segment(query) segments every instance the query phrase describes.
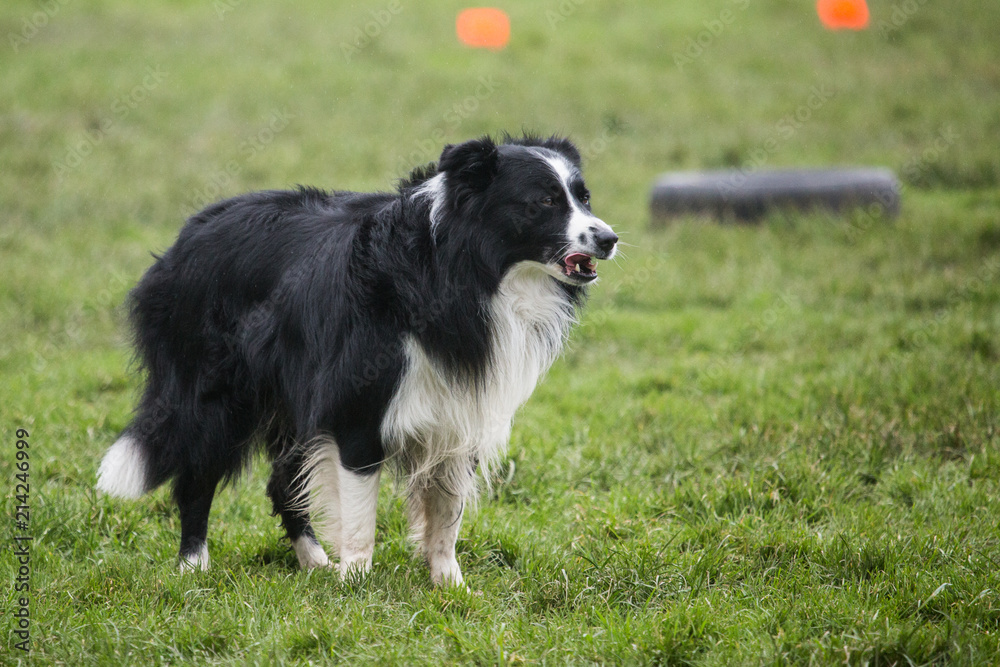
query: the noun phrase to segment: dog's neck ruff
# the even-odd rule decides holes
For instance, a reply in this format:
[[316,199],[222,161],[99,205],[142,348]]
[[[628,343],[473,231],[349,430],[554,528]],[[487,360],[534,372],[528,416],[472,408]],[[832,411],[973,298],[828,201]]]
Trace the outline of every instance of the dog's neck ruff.
[[455,469],[456,477],[465,477],[478,461],[487,477],[506,447],[514,413],[528,399],[537,383],[557,357],[575,320],[573,305],[561,287],[537,262],[522,262],[509,270],[489,303],[490,331],[490,351],[482,383],[467,383],[435,360],[413,336],[405,340],[406,364],[398,391],[388,407],[381,429],[389,457],[399,459],[416,484],[432,475],[439,484],[442,469]]
[[445,174],[440,173],[427,180],[415,189],[414,196],[421,197],[425,197],[430,201],[429,215],[430,227],[432,235],[436,235],[436,229],[439,223],[441,215],[441,210],[445,201]]

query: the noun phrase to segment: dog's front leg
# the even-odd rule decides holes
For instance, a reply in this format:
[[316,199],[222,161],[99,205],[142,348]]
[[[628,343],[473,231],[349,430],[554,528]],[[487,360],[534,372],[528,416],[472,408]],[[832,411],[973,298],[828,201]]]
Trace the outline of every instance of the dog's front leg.
[[455,547],[461,523],[465,499],[464,494],[444,489],[437,485],[431,485],[422,491],[425,528],[422,544],[423,552],[429,566],[432,582],[436,585],[461,585],[464,580],[456,557]]
[[372,472],[356,472],[342,466],[339,471],[339,485],[341,533],[339,548],[340,561],[338,568],[342,578],[346,578],[351,572],[365,574],[371,570],[375,539],[377,500],[379,488],[380,468],[376,467]]

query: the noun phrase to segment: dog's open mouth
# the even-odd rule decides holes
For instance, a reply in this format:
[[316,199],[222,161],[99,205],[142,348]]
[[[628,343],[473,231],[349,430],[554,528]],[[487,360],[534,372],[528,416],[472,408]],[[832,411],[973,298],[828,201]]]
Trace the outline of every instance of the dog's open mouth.
[[570,278],[583,282],[588,282],[597,278],[597,266],[593,257],[583,253],[573,253],[560,260],[559,263],[565,275]]

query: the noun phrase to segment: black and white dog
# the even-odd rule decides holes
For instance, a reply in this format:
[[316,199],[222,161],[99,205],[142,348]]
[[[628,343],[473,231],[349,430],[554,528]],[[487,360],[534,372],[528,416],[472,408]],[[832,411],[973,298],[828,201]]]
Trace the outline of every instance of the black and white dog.
[[98,489],[132,499],[171,479],[181,516],[181,568],[208,568],[207,522],[216,487],[245,470],[259,444],[274,462],[268,491],[303,568],[331,565],[310,526],[310,515],[317,517],[319,533],[339,558],[340,574],[371,569],[380,469],[390,462],[405,476],[410,524],[436,584],[463,582],[454,548],[465,503],[475,496],[477,465],[489,470],[507,445],[513,415],[560,352],[587,285],[597,278],[595,260],[614,257],[618,236],[592,213],[579,153],[567,139],[524,137],[496,143],[488,137],[445,147],[438,163],[416,171],[393,193],[324,192],[313,189],[251,193],[212,205],[188,220],[175,244],[156,260],[130,295],[130,313],[146,383],[135,417],[100,463]]

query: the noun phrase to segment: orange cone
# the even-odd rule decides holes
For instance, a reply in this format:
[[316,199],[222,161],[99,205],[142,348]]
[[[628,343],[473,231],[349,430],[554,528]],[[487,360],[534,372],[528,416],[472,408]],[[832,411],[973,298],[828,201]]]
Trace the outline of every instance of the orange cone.
[[817,11],[820,19],[827,28],[835,30],[842,29],[860,30],[867,27],[869,20],[869,10],[864,0],[817,0]]
[[495,50],[500,50],[506,46],[510,37],[510,22],[506,13],[499,9],[493,8],[468,8],[459,13],[456,22],[456,31],[458,38],[463,44],[475,48],[485,48]]

